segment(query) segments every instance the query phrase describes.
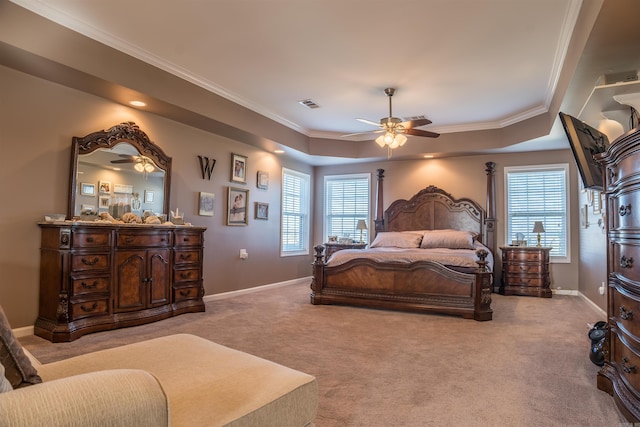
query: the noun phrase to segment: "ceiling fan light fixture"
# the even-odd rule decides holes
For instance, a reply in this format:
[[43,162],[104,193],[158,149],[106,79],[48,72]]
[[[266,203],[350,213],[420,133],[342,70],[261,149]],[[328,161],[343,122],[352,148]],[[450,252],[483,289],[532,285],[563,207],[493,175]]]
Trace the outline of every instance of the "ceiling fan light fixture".
[[385,135],[379,135],[375,140],[375,141],[381,148],[385,146],[386,145],[384,139]]
[[154,166],[150,163],[146,163],[144,166],[144,171],[148,173],[153,172],[154,170]]
[[134,165],[134,169],[139,172],[144,172],[145,169],[143,164],[141,163],[137,163]]

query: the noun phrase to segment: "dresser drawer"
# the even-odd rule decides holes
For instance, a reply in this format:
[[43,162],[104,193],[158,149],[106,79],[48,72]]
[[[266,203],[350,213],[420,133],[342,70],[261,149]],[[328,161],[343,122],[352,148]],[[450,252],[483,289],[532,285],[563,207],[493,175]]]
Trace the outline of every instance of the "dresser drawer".
[[77,248],[92,248],[110,246],[111,240],[111,230],[74,230],[72,234],[72,247]]
[[187,287],[174,288],[174,302],[184,301],[185,300],[198,299],[200,296],[200,286],[191,286]]
[[612,272],[630,280],[636,281],[640,281],[640,240],[626,240],[621,242],[615,241],[610,242],[610,267]]
[[621,291],[615,286],[611,291],[611,299],[610,316],[616,319],[616,322],[626,329],[630,333],[636,337],[640,337],[640,322],[636,321],[640,318],[640,297],[631,295]]
[[520,273],[527,274],[525,273],[540,274],[544,270],[543,266],[539,263],[535,264],[531,263],[532,264],[524,263],[509,263],[506,267],[508,273]]
[[610,216],[609,221],[611,229],[621,229],[640,228],[640,188],[636,187],[631,191],[625,191],[613,196],[609,196]]
[[201,232],[195,232],[187,230],[175,230],[175,240],[176,238],[175,245],[178,246],[203,246],[203,236]]
[[117,231],[117,248],[142,247],[164,247],[171,246],[171,231],[167,230],[168,231],[158,231],[147,233],[139,233],[141,232],[129,233],[126,231]]
[[196,264],[200,264],[200,250],[176,250],[174,254],[174,265]]
[[544,262],[547,258],[546,253],[542,251],[532,250],[510,250],[503,252],[503,261],[510,261],[533,262]]
[[109,292],[110,288],[109,286],[110,280],[110,276],[105,276],[103,277],[73,278],[72,282],[72,292],[74,296],[77,296],[98,293],[104,293]]
[[71,309],[70,309],[73,320],[77,320],[83,318],[102,315],[108,314],[108,299],[100,299],[98,300],[92,300],[80,302],[75,302],[71,303]]
[[174,282],[191,281],[195,281],[200,279],[200,272],[199,268],[195,268],[191,269],[176,269],[174,272]]
[[611,332],[612,347],[611,362],[617,365],[617,367],[620,373],[629,383],[636,390],[640,388],[640,356],[623,342],[616,332]]
[[607,175],[607,188],[610,190],[616,186],[624,179],[629,179],[629,177],[634,176],[640,169],[640,155],[637,151],[632,155],[622,156],[616,164],[607,165],[606,171]]
[[108,269],[110,262],[110,253],[84,253],[82,254],[73,254],[71,257],[71,267],[73,271],[86,271],[103,270]]
[[544,285],[545,281],[542,276],[536,275],[537,276],[530,275],[526,275],[507,273],[506,278],[509,286],[524,286],[539,287]]

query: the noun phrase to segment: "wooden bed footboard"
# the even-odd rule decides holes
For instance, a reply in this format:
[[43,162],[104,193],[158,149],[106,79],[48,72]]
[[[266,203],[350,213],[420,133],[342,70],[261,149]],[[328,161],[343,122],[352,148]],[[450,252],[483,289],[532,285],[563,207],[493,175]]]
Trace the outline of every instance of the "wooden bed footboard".
[[492,287],[492,273],[479,267],[475,273],[460,273],[432,261],[421,261],[408,264],[388,263],[378,263],[365,259],[355,259],[337,266],[325,265],[323,244],[314,248],[316,253],[314,262],[310,296],[312,304],[341,304],[364,307],[457,315],[479,321],[487,321],[492,319],[491,297]]

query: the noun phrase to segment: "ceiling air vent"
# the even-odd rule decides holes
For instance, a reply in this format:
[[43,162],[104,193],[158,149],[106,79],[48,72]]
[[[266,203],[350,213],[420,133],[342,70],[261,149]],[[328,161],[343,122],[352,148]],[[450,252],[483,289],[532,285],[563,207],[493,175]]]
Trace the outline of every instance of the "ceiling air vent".
[[298,101],[298,103],[308,108],[312,109],[319,108],[319,105],[314,102],[314,101],[310,99],[306,99],[304,100]]

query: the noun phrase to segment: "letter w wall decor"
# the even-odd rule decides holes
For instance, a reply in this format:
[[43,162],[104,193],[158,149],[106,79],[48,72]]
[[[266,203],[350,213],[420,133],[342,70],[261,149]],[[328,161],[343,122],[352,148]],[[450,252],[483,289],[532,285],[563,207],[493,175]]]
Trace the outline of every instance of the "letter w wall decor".
[[198,155],[202,176],[202,179],[206,179],[205,177],[206,175],[210,181],[216,161],[215,159],[211,159],[207,157]]

